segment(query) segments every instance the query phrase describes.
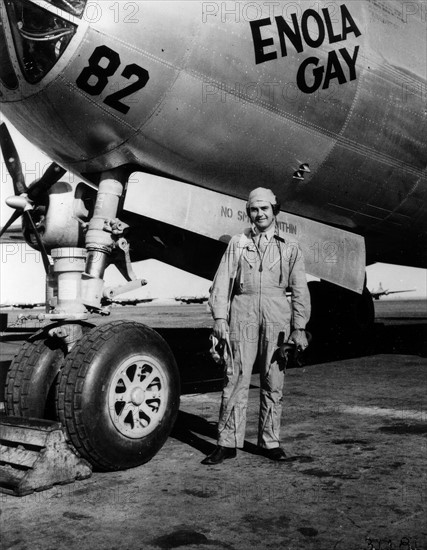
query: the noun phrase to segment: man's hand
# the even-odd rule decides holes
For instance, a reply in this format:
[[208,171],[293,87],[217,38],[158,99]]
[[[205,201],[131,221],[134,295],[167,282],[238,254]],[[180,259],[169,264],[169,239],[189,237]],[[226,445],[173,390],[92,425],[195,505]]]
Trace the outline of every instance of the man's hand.
[[298,350],[304,351],[308,346],[308,342],[305,330],[299,329],[295,329],[290,336],[288,340],[288,342],[294,342]]
[[215,319],[213,329],[213,335],[219,340],[226,340],[229,331],[229,327],[227,321],[224,319]]

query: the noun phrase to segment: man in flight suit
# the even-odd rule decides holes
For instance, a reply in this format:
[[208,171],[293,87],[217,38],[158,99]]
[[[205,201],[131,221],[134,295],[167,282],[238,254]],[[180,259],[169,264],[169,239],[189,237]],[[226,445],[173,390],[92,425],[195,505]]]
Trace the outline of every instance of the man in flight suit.
[[[227,362],[218,427],[218,444],[214,451],[201,462],[210,465],[222,463],[224,459],[236,457],[236,448],[242,448],[244,443],[248,394],[253,365],[258,357],[260,369],[260,403],[258,437],[258,445],[266,456],[272,460],[281,461],[286,459],[285,451],[280,447],[280,426],[284,377],[283,354],[283,343],[292,342],[301,350],[308,346],[305,330],[310,314],[310,301],[302,253],[297,243],[281,234],[276,223],[276,216],[280,209],[272,190],[257,188],[250,193],[246,209],[253,227],[232,238],[218,268],[211,291],[209,303],[214,319],[213,336],[229,344],[231,355]],[[291,289],[291,299],[289,304],[286,295],[287,288]]]

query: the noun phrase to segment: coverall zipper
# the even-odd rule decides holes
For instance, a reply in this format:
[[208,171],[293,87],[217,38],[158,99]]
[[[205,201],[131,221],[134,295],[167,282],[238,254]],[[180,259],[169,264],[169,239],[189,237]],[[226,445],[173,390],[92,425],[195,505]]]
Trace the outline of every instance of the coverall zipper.
[[263,262],[264,256],[268,246],[268,242],[267,245],[264,249],[263,253],[261,253],[261,251],[257,244],[255,243],[259,256],[260,260],[259,273],[259,285],[258,294],[259,298],[258,303],[258,318],[260,321],[261,317],[261,306],[262,298],[261,294],[262,288],[262,284]]

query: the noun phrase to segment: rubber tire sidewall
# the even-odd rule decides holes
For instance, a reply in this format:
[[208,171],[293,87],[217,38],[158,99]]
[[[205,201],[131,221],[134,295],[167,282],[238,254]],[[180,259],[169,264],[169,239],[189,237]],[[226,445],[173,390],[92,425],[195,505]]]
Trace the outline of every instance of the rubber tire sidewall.
[[37,339],[37,334],[34,340],[25,342],[12,361],[8,371],[5,388],[5,410],[7,415],[40,418],[52,420],[57,420],[54,391],[55,381],[62,367],[66,353],[66,346],[57,338],[47,338]]
[[[172,429],[179,407],[180,384],[178,371],[174,357],[167,344],[160,335],[148,327],[139,323],[122,321],[115,321],[95,328],[83,338],[66,359],[59,384],[59,392],[66,392],[65,407],[58,406],[59,417],[67,429],[70,438],[80,453],[85,458],[98,470],[118,470],[137,466],[150,460],[164,444]],[[152,356],[162,367],[168,390],[166,409],[160,424],[153,432],[142,438],[135,439],[129,438],[119,432],[112,422],[109,410],[109,391],[110,383],[120,365],[129,358],[136,355]],[[69,375],[77,369],[77,378]],[[73,383],[72,378],[76,378],[74,388]]]

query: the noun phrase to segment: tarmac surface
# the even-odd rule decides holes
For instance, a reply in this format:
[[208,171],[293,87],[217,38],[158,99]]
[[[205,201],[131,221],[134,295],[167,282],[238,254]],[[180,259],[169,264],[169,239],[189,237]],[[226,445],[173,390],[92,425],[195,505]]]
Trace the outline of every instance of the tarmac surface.
[[[217,466],[205,466],[199,463],[214,448],[219,407],[221,374],[207,353],[210,321],[205,305],[151,306],[144,308],[143,322],[158,328],[170,342],[182,370],[184,383],[179,416],[172,435],[157,455],[144,466],[122,472],[93,474],[91,478],[22,497],[1,494],[0,549],[33,550],[95,550],[217,549],[242,550],[251,549],[328,550],[397,549],[427,550],[427,352],[427,315],[424,302],[380,302],[376,304],[377,318],[373,343],[362,355],[350,350],[339,350],[340,357],[326,358],[328,350],[301,368],[287,369],[282,428],[282,442],[288,456],[287,463],[274,463],[259,454],[256,446],[259,391],[258,375],[254,374],[250,391],[246,444],[236,458]],[[13,355],[38,322],[28,321],[14,328],[15,311],[10,313],[9,327],[1,336],[0,381]],[[112,317],[140,317],[142,309],[135,308],[115,308]]]

